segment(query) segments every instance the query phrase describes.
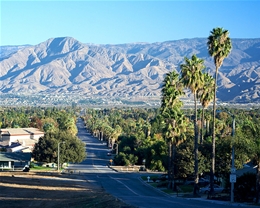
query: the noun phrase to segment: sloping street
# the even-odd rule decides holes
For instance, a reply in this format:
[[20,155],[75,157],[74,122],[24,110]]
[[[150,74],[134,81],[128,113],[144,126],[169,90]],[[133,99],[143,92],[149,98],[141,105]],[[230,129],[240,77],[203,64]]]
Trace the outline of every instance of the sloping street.
[[86,143],[87,158],[81,164],[70,164],[67,170],[72,172],[75,174],[83,174],[87,181],[102,187],[107,192],[129,204],[143,208],[155,208],[172,207],[177,208],[190,207],[195,208],[206,207],[219,208],[232,207],[238,204],[230,204],[227,202],[215,202],[203,199],[189,199],[168,195],[148,185],[141,180],[140,179],[141,175],[146,173],[117,172],[111,169],[107,165],[111,158],[107,155],[108,149],[105,143],[92,136],[87,131],[82,120],[80,118],[77,123],[78,131],[78,136],[82,141]]

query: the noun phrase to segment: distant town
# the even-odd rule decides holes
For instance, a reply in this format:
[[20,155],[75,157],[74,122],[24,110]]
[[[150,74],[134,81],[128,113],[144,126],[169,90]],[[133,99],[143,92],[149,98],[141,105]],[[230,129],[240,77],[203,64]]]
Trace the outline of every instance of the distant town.
[[158,107],[160,106],[160,97],[123,97],[123,98],[107,96],[91,96],[83,94],[73,93],[65,93],[53,94],[49,93],[39,94],[27,94],[15,93],[13,94],[0,94],[1,99],[0,100],[0,106],[39,106],[43,107],[56,106],[84,106],[103,107],[101,106],[108,107],[123,106]]
[[[98,107],[102,108],[119,107],[134,107],[155,108],[159,108],[161,104],[161,97],[149,96],[132,97],[128,96],[123,97],[103,96],[94,95],[96,96],[90,96],[85,94],[73,93],[64,93],[54,94],[40,93],[32,95],[33,94],[11,93],[1,93],[0,106],[5,107],[13,107],[30,106],[49,107],[53,106],[58,107],[64,107],[68,106],[77,107]],[[249,108],[259,107],[260,103],[250,103],[240,104],[232,103],[218,102],[218,105],[230,107],[244,108],[251,109]],[[193,108],[194,106],[193,100],[188,98],[183,98],[184,108]]]

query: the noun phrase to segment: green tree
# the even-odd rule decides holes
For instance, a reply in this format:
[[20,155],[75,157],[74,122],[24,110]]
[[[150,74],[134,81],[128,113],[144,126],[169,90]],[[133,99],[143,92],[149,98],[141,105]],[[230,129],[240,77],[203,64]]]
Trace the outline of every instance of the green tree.
[[181,65],[181,81],[183,82],[184,86],[189,88],[193,94],[194,96],[194,111],[195,115],[194,122],[194,135],[195,133],[194,140],[194,172],[195,176],[194,183],[194,192],[193,190],[194,195],[197,195],[199,190],[198,185],[199,178],[198,171],[198,135],[197,112],[197,108],[198,90],[202,88],[204,84],[203,76],[202,71],[205,67],[204,64],[204,60],[200,59],[195,55],[193,55],[191,59],[189,59],[185,57],[185,63]]
[[151,145],[147,145],[146,148],[146,156],[144,157],[146,160],[145,164],[148,169],[155,171],[165,171],[167,166],[167,145],[165,141],[163,140],[153,140],[151,143]]
[[75,119],[73,116],[67,113],[61,113],[61,114],[57,120],[59,125],[59,129],[65,131],[66,131],[71,134],[74,135],[78,134],[77,133],[77,129]]
[[[177,176],[180,178],[190,178],[194,176],[194,135],[193,131],[187,131],[186,134],[186,138],[185,142],[178,146],[177,151]],[[209,171],[209,164],[206,162],[208,161],[206,157],[203,153],[203,151],[199,151],[198,155],[199,165],[199,174],[202,176]],[[204,146],[200,149],[204,150]],[[191,129],[193,129],[192,126]]]
[[179,97],[183,95],[183,87],[179,79],[179,74],[173,71],[174,72],[167,73],[164,79],[162,91],[162,100],[161,109],[164,125],[163,132],[168,144],[168,173],[169,183],[168,187],[175,189],[174,177],[175,179],[175,162],[174,164],[176,153],[176,147],[182,143],[185,139],[186,123],[184,115],[180,108],[182,107],[182,103],[179,98]]
[[34,149],[32,153],[33,157],[36,161],[43,162],[49,162],[47,163],[53,162],[57,163],[58,155],[58,143],[60,142],[65,142],[61,144],[60,145],[60,162],[61,164],[65,162],[71,162],[76,163],[81,162],[86,158],[85,145],[82,141],[75,136],[69,134],[65,131],[61,131],[52,133],[50,132],[45,134],[44,137],[40,138],[38,143],[36,143]]
[[207,73],[203,73],[204,79],[203,77],[204,82],[203,87],[198,90],[198,94],[201,104],[203,108],[202,109],[201,129],[200,138],[200,142],[202,145],[203,141],[204,131],[203,132],[204,126],[204,117],[205,109],[207,108],[214,98],[214,79],[211,75]]
[[214,90],[213,111],[213,115],[212,146],[212,159],[211,157],[212,163],[211,167],[210,186],[210,193],[214,193],[214,184],[215,164],[215,130],[216,110],[216,100],[217,94],[216,96],[217,88],[217,81],[218,71],[219,69],[222,65],[225,58],[230,54],[232,46],[231,40],[229,37],[229,31],[222,28],[216,27],[218,28],[214,28],[210,33],[212,33],[209,35],[207,43],[209,55],[213,57],[214,58],[215,70],[215,83]]

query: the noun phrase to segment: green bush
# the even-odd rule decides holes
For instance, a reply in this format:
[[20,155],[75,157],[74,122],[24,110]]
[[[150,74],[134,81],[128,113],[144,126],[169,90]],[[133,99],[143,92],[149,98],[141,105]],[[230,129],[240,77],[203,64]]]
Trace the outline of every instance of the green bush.
[[152,160],[151,162],[150,169],[155,171],[156,170],[160,171],[165,172],[165,169],[163,165],[161,160]]
[[122,152],[119,153],[119,154],[115,156],[114,161],[115,165],[125,166],[134,165],[137,161],[138,160],[137,156],[135,156],[132,154],[126,154]]
[[167,187],[168,185],[168,181],[165,181],[158,183],[157,187],[159,188],[162,187]]

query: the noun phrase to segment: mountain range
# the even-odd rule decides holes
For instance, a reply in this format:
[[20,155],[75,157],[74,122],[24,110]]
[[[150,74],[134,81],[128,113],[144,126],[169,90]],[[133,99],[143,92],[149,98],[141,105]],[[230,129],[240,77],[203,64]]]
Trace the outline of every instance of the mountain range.
[[[29,94],[42,93],[60,93],[64,92],[83,93],[87,95],[112,96],[160,96],[163,79],[166,73],[173,70],[180,72],[180,66],[184,61],[184,57],[190,58],[194,54],[203,59],[207,70],[210,74],[214,75],[215,68],[213,58],[208,55],[207,44],[207,38],[200,38],[186,39],[153,43],[132,43],[113,45],[108,45],[89,44],[83,43],[71,37],[61,37],[49,39],[37,45],[9,46],[1,46],[0,57],[0,93],[25,93]],[[224,102],[250,103],[260,102],[260,38],[258,39],[232,39],[232,50],[230,55],[225,59],[223,64],[219,71],[218,82],[218,90],[217,94],[218,100]]]

